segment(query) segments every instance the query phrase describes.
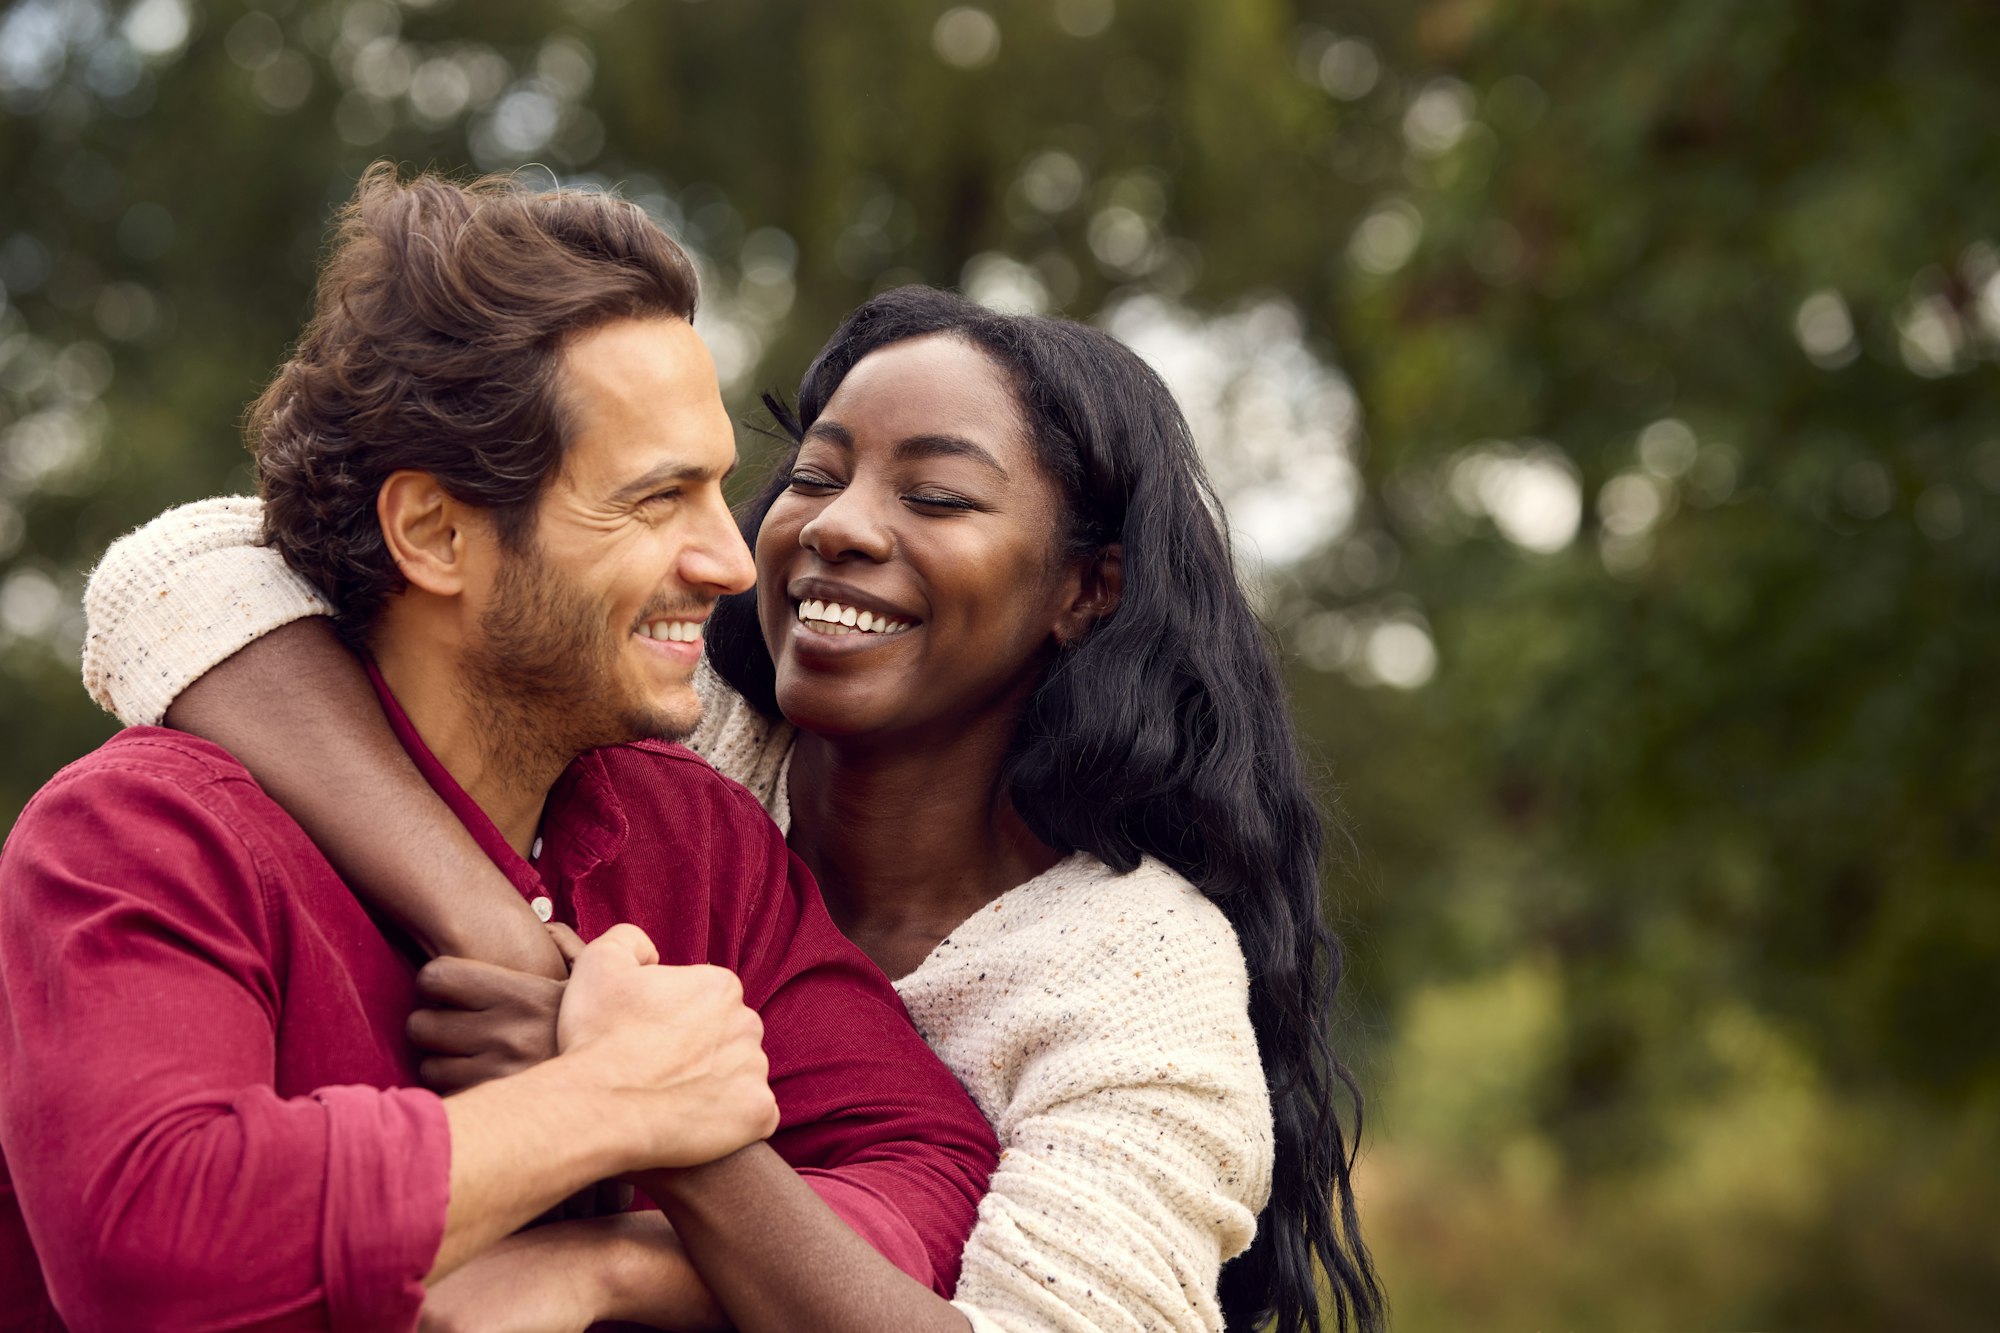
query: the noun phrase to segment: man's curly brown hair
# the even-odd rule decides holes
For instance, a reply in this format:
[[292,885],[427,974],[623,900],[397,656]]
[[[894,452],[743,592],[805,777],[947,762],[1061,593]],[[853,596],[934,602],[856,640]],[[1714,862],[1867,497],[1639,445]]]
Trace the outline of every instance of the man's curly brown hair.
[[560,378],[561,353],[569,338],[624,317],[693,317],[698,283],[688,255],[635,205],[599,192],[535,191],[504,175],[460,184],[430,173],[400,182],[393,163],[370,166],[339,217],[333,248],[319,275],[314,313],[291,356],[249,411],[245,428],[265,505],[265,539],[338,606],[337,628],[349,643],[361,644],[386,599],[406,586],[385,544],[376,513],[376,496],[388,475],[404,468],[428,473],[454,498],[489,511],[504,545],[519,551],[532,541],[536,500],[561,467],[566,435]]

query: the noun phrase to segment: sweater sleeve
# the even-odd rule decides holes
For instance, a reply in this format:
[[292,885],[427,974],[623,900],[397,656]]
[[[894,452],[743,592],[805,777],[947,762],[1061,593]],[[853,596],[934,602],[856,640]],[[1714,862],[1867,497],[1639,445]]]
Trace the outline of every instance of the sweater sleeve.
[[83,681],[92,698],[127,725],[156,725],[179,694],[202,675],[252,641],[289,622],[310,615],[332,615],[333,607],[314,587],[291,570],[278,552],[262,544],[263,504],[253,497],[217,497],[172,509],[114,543],[91,574],[84,597],[88,625],[82,658]]
[[1003,1154],[966,1250],[955,1303],[978,1333],[1108,1333],[1143,1330],[1205,1331],[1223,1328],[1215,1293],[1222,1263],[1247,1247],[1270,1186],[1273,1149],[1270,1105],[1247,1014],[1247,977],[1233,932],[1213,907],[1191,894],[1172,912],[1131,911],[1120,916],[1117,930],[1051,971],[1008,1025],[1012,1038],[988,1062],[1022,1061],[1013,1096],[997,1118]]

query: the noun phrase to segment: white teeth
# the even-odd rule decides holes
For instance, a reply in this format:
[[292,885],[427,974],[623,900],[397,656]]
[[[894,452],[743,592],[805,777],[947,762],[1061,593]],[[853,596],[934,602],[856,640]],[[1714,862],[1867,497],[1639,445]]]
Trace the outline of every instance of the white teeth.
[[701,626],[699,622],[674,621],[654,621],[641,624],[637,631],[641,636],[660,641],[691,643],[698,641],[701,635]]
[[888,616],[833,602],[807,599],[798,603],[797,618],[802,622],[811,623],[817,632],[835,634],[854,632],[881,634],[894,634],[909,629],[909,622],[893,619]]

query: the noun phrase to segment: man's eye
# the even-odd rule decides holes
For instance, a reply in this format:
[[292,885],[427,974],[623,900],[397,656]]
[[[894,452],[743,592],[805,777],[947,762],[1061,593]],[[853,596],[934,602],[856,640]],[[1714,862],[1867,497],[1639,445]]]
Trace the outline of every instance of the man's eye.
[[655,505],[680,498],[682,493],[678,488],[674,488],[654,493],[647,496],[640,502],[644,505]]

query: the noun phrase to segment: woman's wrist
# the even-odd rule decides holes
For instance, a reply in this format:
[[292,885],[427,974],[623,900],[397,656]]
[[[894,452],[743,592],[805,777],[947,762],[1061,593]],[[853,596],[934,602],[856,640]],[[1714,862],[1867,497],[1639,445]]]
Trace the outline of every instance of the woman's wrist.
[[516,912],[504,904],[479,902],[424,931],[420,943],[434,955],[468,958],[560,980],[566,976],[567,968],[542,923],[524,901]]

